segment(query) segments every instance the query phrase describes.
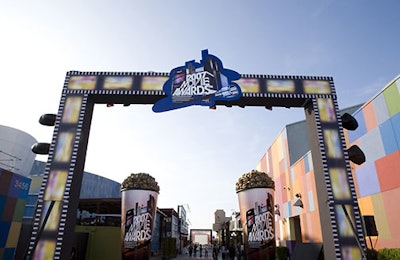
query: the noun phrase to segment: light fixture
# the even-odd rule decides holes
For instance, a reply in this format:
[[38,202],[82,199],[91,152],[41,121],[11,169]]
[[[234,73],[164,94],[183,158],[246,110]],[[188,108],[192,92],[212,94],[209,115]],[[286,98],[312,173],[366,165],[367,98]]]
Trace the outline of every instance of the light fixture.
[[[349,160],[358,165],[359,165],[363,164],[366,160],[366,158],[364,152],[356,145],[352,145],[351,147],[347,149]],[[354,117],[347,113],[345,113],[341,116],[342,126],[342,127],[348,130],[353,131],[357,129],[359,125],[357,121]]]
[[[49,154],[50,147],[50,143],[44,143],[40,142],[42,143],[36,143],[31,146],[31,149],[33,153],[43,155]],[[54,126],[55,124],[56,119],[57,115],[55,114],[43,114],[39,119],[39,123],[46,126]]]
[[293,205],[299,207],[303,208],[303,204],[301,199],[301,195],[302,194],[298,193],[295,195],[297,199],[294,203]]
[[277,203],[275,206],[275,215],[281,216],[280,215],[279,206]]
[[39,123],[46,126],[54,126],[55,124],[56,119],[56,115],[54,114],[43,114],[39,119]]
[[349,158],[349,160],[358,165],[359,165],[363,164],[366,160],[366,158],[364,152],[356,145],[352,145],[351,147],[347,149]]
[[33,153],[43,155],[49,154],[50,147],[50,143],[36,143],[32,145],[31,149]]

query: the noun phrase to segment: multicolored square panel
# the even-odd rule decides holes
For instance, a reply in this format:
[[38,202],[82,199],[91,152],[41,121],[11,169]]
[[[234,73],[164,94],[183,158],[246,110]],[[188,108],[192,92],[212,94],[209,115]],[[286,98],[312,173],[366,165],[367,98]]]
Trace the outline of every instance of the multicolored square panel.
[[15,250],[16,248],[22,223],[22,219],[31,180],[28,178],[11,172],[0,168],[0,259],[13,259]]
[[353,116],[357,119],[359,126],[355,131],[348,131],[349,140],[351,144],[358,144],[365,154],[366,158],[366,162],[361,165],[353,165],[357,193],[361,214],[374,216],[379,236],[375,236],[371,237],[376,248],[400,248],[400,225],[398,219],[400,215],[400,205],[396,199],[400,194],[400,76],[397,76],[376,95],[364,104]]

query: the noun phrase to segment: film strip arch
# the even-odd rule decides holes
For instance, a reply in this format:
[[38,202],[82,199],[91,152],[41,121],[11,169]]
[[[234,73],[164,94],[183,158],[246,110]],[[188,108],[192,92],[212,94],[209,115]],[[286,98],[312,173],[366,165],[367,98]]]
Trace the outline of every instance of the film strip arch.
[[[166,73],[108,72],[89,72],[69,71],[66,76],[56,120],[52,142],[50,146],[48,159],[35,213],[32,233],[27,254],[34,259],[69,259],[75,222],[70,220],[75,218],[78,205],[92,115],[95,104],[154,104],[167,96],[162,86],[169,80],[170,74]],[[330,259],[341,259],[349,255],[359,258],[364,258],[365,244],[362,226],[354,184],[352,178],[341,121],[339,115],[333,79],[328,77],[263,75],[242,74],[235,82],[241,89],[241,97],[234,100],[217,100],[213,106],[261,106],[269,109],[273,107],[304,107],[315,173],[315,181],[317,185],[317,195],[320,214],[325,258]]]

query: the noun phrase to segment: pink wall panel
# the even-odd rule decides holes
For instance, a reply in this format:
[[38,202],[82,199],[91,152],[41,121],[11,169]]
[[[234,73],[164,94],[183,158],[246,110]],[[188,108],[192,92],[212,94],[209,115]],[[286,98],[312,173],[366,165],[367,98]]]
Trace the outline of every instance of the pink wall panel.
[[369,131],[374,128],[378,126],[378,121],[377,123],[376,115],[374,109],[373,103],[372,102],[367,105],[368,106],[363,107],[362,111],[364,115],[367,131]]
[[399,222],[400,215],[400,206],[399,202],[397,198],[400,198],[400,187],[389,191],[382,193],[382,196],[386,213],[386,216],[390,231],[391,235],[391,239],[387,241],[383,245],[381,242],[381,247],[387,247],[400,248],[400,220]]
[[259,164],[260,169],[259,170],[263,172],[268,173],[267,164],[267,154],[264,154],[264,155],[260,161]]

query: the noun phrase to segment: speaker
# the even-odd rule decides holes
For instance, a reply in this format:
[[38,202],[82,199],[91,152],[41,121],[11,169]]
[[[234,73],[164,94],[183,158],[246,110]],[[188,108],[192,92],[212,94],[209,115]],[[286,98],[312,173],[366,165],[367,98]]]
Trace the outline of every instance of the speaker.
[[376,226],[374,218],[374,216],[370,215],[367,215],[363,216],[366,233],[367,236],[378,236],[378,232]]

